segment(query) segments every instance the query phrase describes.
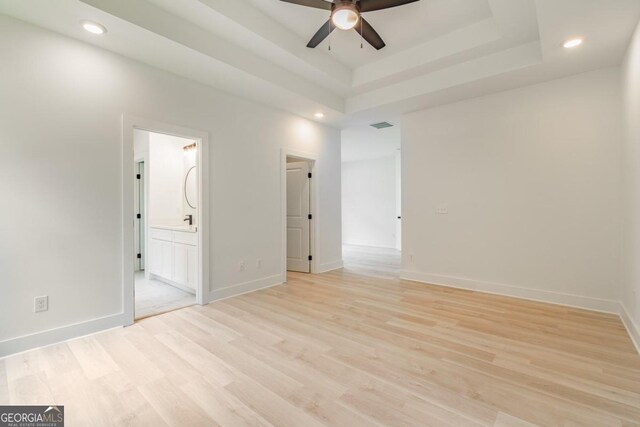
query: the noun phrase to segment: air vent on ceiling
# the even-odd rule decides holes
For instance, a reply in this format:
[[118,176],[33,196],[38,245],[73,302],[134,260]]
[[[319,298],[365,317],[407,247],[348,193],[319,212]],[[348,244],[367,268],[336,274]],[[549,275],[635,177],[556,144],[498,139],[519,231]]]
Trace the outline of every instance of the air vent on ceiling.
[[371,126],[377,129],[382,129],[390,127],[394,126],[393,125],[387,122],[379,122],[381,123],[377,123],[371,124]]

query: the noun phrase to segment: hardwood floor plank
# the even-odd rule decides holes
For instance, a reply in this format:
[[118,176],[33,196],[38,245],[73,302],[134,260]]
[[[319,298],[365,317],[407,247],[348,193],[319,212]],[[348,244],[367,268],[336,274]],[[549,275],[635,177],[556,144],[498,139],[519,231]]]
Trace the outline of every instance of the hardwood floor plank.
[[210,426],[215,427],[221,425],[212,419],[184,393],[166,378],[162,378],[151,383],[139,387],[140,391],[166,424],[177,427],[186,426]]
[[385,258],[384,252],[353,247],[343,269],[317,275],[290,273],[284,285],[201,306],[193,306],[142,320],[131,326],[0,359],[0,403],[64,404],[69,425],[343,426],[592,426],[640,426],[640,360],[619,318],[609,314],[399,280],[395,258]]

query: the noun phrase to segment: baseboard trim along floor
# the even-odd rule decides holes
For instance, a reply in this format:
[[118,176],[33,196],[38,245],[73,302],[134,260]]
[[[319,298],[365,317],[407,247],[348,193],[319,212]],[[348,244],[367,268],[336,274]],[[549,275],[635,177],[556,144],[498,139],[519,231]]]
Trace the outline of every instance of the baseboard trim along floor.
[[120,313],[60,327],[51,329],[44,331],[18,337],[8,339],[0,342],[0,358],[22,352],[54,344],[76,338],[89,335],[106,330],[125,325],[126,322],[124,313]]

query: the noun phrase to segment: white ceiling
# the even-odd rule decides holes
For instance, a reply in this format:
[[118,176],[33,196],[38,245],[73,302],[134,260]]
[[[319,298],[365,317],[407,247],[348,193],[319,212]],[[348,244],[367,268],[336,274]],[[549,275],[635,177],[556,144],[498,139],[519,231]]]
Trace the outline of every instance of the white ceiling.
[[[359,36],[353,31],[334,31],[329,52],[326,41],[315,49],[306,49],[306,43],[328,17],[325,11],[274,0],[0,0],[0,12],[34,24],[104,48],[214,87],[315,120],[313,114],[319,110],[325,113],[324,123],[345,127],[398,118],[402,113],[591,70],[619,64],[640,16],[640,0],[423,0],[396,8],[366,14],[366,19],[375,27],[388,45],[378,52],[366,44],[361,50]],[[97,20],[108,28],[108,34],[98,37],[89,35],[78,25],[81,19]],[[586,43],[575,51],[565,51],[561,45],[562,41],[573,35],[585,36]]]
[[[330,55],[350,68],[355,68],[389,56],[457,29],[491,17],[491,11],[487,0],[423,0],[399,7],[363,14],[367,20],[385,40],[388,46],[379,52],[364,43],[362,49],[360,37],[356,31],[336,31],[330,36],[331,46]],[[328,19],[330,15],[329,11],[305,7],[281,1],[267,0],[245,0],[249,3],[277,22],[307,42]],[[328,37],[318,48],[328,53]]]

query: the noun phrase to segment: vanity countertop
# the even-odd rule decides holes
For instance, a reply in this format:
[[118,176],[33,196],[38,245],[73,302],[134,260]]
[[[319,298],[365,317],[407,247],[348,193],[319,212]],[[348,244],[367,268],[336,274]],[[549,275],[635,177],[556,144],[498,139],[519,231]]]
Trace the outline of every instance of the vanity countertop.
[[197,226],[181,225],[151,225],[150,228],[167,230],[185,232],[192,233],[196,233],[197,231]]

